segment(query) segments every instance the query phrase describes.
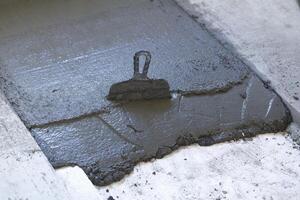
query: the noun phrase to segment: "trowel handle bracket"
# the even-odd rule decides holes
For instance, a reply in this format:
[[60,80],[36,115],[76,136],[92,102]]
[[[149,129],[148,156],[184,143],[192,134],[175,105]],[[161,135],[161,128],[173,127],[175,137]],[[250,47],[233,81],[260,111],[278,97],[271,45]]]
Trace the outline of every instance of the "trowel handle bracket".
[[[143,78],[147,79],[148,78],[147,75],[151,60],[151,56],[150,52],[146,51],[140,51],[136,53],[135,52],[134,59],[134,78]],[[140,56],[145,56],[145,65],[144,65],[142,73],[139,72],[139,60]]]

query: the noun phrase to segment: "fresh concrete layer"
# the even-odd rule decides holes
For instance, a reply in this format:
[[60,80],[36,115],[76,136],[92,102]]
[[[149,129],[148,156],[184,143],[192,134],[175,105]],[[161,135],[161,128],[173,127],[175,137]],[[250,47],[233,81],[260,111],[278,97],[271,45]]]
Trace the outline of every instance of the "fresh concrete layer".
[[10,106],[2,92],[0,92],[0,153],[0,199],[7,200],[25,199],[36,200],[46,199],[49,200],[70,200],[72,199],[67,190],[62,180],[57,177],[54,170],[26,128]]
[[70,120],[48,124],[31,130],[34,137],[55,168],[67,165],[77,165],[82,167],[94,184],[104,185],[120,179],[126,174],[132,171],[134,165],[140,161],[144,161],[154,158],[160,158],[181,146],[197,142],[201,145],[208,145],[232,139],[252,136],[259,133],[283,131],[289,122],[289,114],[278,96],[270,90],[266,89],[263,83],[253,75],[242,84],[236,86],[227,92],[207,95],[183,96],[179,94],[168,100],[142,101],[122,104],[108,107],[100,114],[93,114]]
[[1,85],[7,97],[24,122],[29,127],[72,118],[99,111],[110,103],[105,97],[108,93],[111,84],[127,80],[133,76],[133,54],[140,50],[149,50],[152,55],[152,60],[148,75],[151,78],[168,80],[171,90],[192,91],[202,91],[213,90],[217,88],[229,88],[238,83],[247,76],[248,71],[244,64],[225,49],[171,0],[160,1],[138,0],[119,1],[115,0],[90,1],[74,0],[62,2],[58,0],[50,1],[42,1],[34,0],[2,5],[0,9],[0,63],[2,80]]
[[237,0],[228,0],[224,1],[216,0],[175,0],[191,15],[207,28],[223,43],[228,46],[233,46],[239,55],[251,68],[255,70],[264,81],[269,83],[288,105],[293,115],[294,121],[300,124],[300,38],[300,13],[299,0]]
[[[84,1],[75,0],[66,2],[56,1],[43,2],[31,1],[1,6],[0,23],[6,29],[0,33],[0,46],[2,83],[3,89],[13,106],[31,131],[36,140],[54,166],[77,165],[81,166],[95,184],[102,185],[118,180],[131,171],[135,163],[155,157],[160,158],[181,146],[197,142],[202,145],[208,145],[227,140],[251,136],[260,133],[281,131],[285,129],[290,120],[289,114],[280,99],[249,71],[243,63],[229,52],[170,0],[164,1],[133,0],[125,1]],[[132,78],[133,68],[132,57],[137,50],[148,49],[153,55],[148,77],[157,79],[162,78],[168,81],[174,95],[171,100],[150,101],[115,104],[105,99],[111,84]]]

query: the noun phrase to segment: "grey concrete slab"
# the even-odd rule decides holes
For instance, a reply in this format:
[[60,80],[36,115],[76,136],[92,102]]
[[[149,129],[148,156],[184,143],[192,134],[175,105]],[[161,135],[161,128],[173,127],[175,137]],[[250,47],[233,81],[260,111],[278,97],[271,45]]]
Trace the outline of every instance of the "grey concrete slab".
[[[132,57],[135,52],[143,49],[151,51],[153,57],[149,72],[149,78],[162,78],[168,80],[172,90],[194,91],[228,87],[240,81],[247,75],[248,71],[242,62],[235,58],[179,8],[171,1],[150,1],[146,0],[138,1],[92,1],[86,2],[74,0],[69,2],[47,1],[40,3],[36,1],[12,4],[8,6],[0,6],[0,23],[5,29],[0,34],[0,61],[2,81],[5,93],[20,116],[27,126],[37,125],[59,120],[71,118],[84,114],[98,111],[109,103],[105,98],[112,84],[131,78],[133,71]],[[69,14],[64,14],[67,8]]]
[[[122,177],[131,170],[133,162],[143,156],[144,151],[140,147],[124,137],[115,132],[111,127],[106,125],[101,118],[94,116],[84,118],[70,121],[69,122],[53,124],[40,128],[36,128],[32,130],[32,134],[42,149],[47,155],[48,159],[54,167],[70,166],[77,165],[83,167],[91,179],[100,184],[111,182],[115,179]],[[122,171],[118,169],[118,165],[122,166]],[[131,162],[129,165],[128,156]]]
[[170,100],[159,100],[132,102],[109,107],[102,113],[57,123],[53,123],[31,130],[34,137],[55,167],[70,165],[78,165],[83,168],[94,184],[101,185],[107,184],[118,180],[131,171],[136,163],[140,161],[145,161],[152,158],[160,158],[181,146],[197,142],[201,145],[209,145],[227,140],[253,136],[260,133],[283,131],[289,122],[289,114],[279,97],[270,90],[266,89],[264,84],[253,75],[242,84],[236,86],[227,92],[205,95],[183,96],[179,94],[175,96]]
[[[0,62],[1,86],[12,105],[30,130],[52,164],[56,167],[67,165],[78,165],[83,168],[94,184],[102,185],[118,180],[131,171],[137,162],[154,158],[160,158],[181,146],[197,142],[202,145],[209,145],[227,140],[252,136],[259,133],[283,131],[290,121],[289,113],[279,98],[248,70],[247,66],[226,49],[204,29],[195,22],[171,0],[161,1],[136,0],[124,1],[88,1],[73,0],[68,2],[54,1],[46,1],[42,3],[35,1],[25,2],[1,6],[0,23],[5,29],[0,35]],[[162,78],[168,81],[173,92],[173,98],[169,100],[133,102],[129,103],[113,103],[105,99],[111,84],[129,79],[133,75],[132,57],[135,52],[143,49],[151,51],[153,60],[148,74],[150,78]]]
[[[94,116],[63,123],[53,124],[46,127],[33,129],[32,133],[42,149],[46,149],[50,147],[51,151],[47,153],[49,161],[56,167],[63,165],[70,165],[74,164],[83,165],[90,165],[96,163],[101,157],[101,167],[103,167],[115,160],[121,160],[121,155],[131,151],[135,151],[136,147],[135,145],[125,140],[116,134],[107,126],[99,118]],[[42,136],[41,138],[37,136]]]

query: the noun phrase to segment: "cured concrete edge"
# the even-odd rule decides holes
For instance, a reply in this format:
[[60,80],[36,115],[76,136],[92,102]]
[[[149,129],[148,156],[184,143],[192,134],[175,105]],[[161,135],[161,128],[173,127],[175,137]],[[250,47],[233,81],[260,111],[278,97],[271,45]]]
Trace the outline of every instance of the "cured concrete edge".
[[285,91],[280,88],[276,88],[275,82],[278,81],[271,78],[269,73],[264,71],[260,64],[262,63],[256,63],[251,61],[247,56],[248,55],[243,54],[237,42],[231,40],[226,34],[226,27],[218,26],[208,19],[205,18],[202,13],[197,12],[194,5],[190,1],[178,0],[174,0],[177,4],[180,7],[198,23],[202,27],[207,30],[208,33],[212,35],[216,39],[217,39],[223,47],[229,50],[246,65],[253,71],[257,74],[258,78],[260,78],[266,85],[270,86],[273,90],[282,100],[289,109],[293,119],[294,123],[300,124],[300,110],[296,106],[292,104],[289,95]]
[[291,123],[287,130],[287,131],[295,143],[296,142],[299,146],[300,144],[300,128],[299,124],[293,123]]
[[64,180],[69,191],[73,191],[70,194],[73,200],[97,200],[101,199],[96,188],[91,182],[88,178],[87,176],[81,168],[77,166],[73,166],[75,167],[68,167],[60,168],[56,170],[56,174],[63,180]]
[[[195,145],[183,148],[171,154],[164,159],[146,163],[142,163],[135,167],[135,171],[123,181],[104,187],[98,188],[100,194],[105,200],[110,196],[116,199],[129,200],[135,199],[144,200],[149,199],[153,200],[168,199],[180,199],[184,200],[203,199],[225,199],[236,200],[241,199],[245,200],[262,199],[299,199],[300,194],[298,189],[300,186],[300,182],[296,179],[294,174],[300,173],[300,169],[298,163],[300,164],[299,151],[293,148],[293,145],[290,140],[285,134],[278,133],[257,136],[251,140],[241,141],[230,143],[224,143],[210,147],[202,147]],[[284,170],[282,170],[282,166],[293,170],[293,175],[289,174]],[[287,185],[288,182],[291,187],[286,188],[278,185]]]
[[40,199],[55,200],[59,199],[64,200],[71,200],[69,193],[63,181],[58,178],[54,170],[27,129],[11,107],[3,93],[0,91],[0,142],[1,140],[0,149],[0,163],[1,161],[0,170],[0,199],[23,199],[38,200]]

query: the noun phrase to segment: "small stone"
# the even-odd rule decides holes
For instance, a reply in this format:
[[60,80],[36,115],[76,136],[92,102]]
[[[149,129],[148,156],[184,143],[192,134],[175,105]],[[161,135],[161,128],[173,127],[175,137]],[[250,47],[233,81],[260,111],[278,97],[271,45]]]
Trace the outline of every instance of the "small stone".
[[109,196],[107,200],[116,200],[111,196]]

